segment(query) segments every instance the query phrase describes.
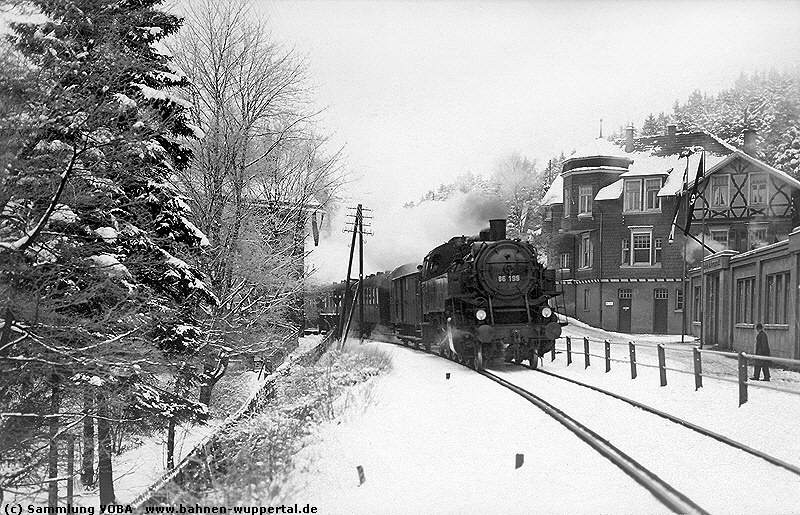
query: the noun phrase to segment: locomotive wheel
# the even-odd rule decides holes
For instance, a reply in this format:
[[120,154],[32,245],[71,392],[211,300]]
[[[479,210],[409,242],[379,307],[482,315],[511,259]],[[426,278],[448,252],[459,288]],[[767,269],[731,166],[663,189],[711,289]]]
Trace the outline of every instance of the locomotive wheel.
[[484,370],[484,364],[482,344],[476,345],[475,368],[478,372]]

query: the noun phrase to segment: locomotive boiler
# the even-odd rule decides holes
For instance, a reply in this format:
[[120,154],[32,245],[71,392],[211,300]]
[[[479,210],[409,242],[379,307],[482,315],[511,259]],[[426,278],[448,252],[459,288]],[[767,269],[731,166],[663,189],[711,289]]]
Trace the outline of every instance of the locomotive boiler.
[[430,251],[424,259],[418,278],[421,337],[426,344],[438,344],[442,354],[465,360],[480,369],[489,358],[520,362],[527,359],[533,367],[537,367],[539,356],[551,350],[561,333],[561,326],[549,301],[560,294],[556,289],[555,272],[546,268],[538,262],[536,249],[528,242],[506,239],[506,220],[490,220],[490,227],[475,237],[458,236]]

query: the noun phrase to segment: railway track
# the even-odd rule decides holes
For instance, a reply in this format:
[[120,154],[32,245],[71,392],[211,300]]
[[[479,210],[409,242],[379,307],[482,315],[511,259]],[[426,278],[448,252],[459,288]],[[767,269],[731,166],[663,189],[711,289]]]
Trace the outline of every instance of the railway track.
[[[476,371],[476,372],[510,390],[533,404],[564,426],[627,474],[671,510],[677,513],[709,513],[688,496],[676,488],[628,454],[613,445],[597,433],[546,400],[523,387],[488,370]],[[737,451],[743,452],[763,460],[770,464],[800,476],[800,467],[787,462],[678,417],[617,394],[547,371],[536,369],[534,371],[620,401],[647,413],[660,417],[676,426],[680,426]],[[436,347],[426,349],[416,345],[417,350],[449,359],[439,353]],[[469,363],[451,360],[473,370]],[[531,369],[530,366],[514,364],[509,366]]]

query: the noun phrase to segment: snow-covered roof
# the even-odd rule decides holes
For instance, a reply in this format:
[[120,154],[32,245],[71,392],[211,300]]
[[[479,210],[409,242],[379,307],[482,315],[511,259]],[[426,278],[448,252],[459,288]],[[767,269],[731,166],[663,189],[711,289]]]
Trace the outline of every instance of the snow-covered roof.
[[596,138],[577,148],[575,152],[567,158],[568,160],[595,157],[606,157],[629,158],[629,155],[621,148],[608,140],[601,138]]
[[595,201],[604,200],[614,200],[619,199],[623,191],[623,187],[624,179],[619,179],[613,183],[600,189],[594,198]]
[[540,205],[547,206],[559,204],[563,204],[563,177],[560,173],[554,180],[541,200]]
[[[776,169],[759,160],[748,155],[739,149],[733,153],[723,156],[708,152],[705,153],[705,174],[710,175],[723,167],[737,157],[747,160],[752,164],[778,177],[785,182],[800,189],[800,182],[784,172]],[[683,177],[687,170],[687,157],[681,157],[676,159],[671,172],[664,185],[658,193],[661,198],[681,194],[683,186]],[[691,187],[694,183],[700,163],[700,153],[695,153],[688,156],[688,168],[687,187]]]
[[675,160],[674,156],[661,157],[649,155],[641,153],[631,154],[633,162],[629,167],[627,172],[623,173],[619,176],[624,177],[657,176],[668,175],[673,167]]

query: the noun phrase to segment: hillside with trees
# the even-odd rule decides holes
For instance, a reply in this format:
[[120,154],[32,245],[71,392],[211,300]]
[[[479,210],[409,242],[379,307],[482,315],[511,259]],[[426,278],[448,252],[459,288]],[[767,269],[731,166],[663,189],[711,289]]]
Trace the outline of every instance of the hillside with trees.
[[[675,122],[679,131],[704,129],[737,146],[743,146],[743,131],[747,128],[756,130],[758,137],[758,157],[765,162],[795,177],[800,179],[800,67],[780,72],[774,70],[765,73],[741,74],[731,87],[714,95],[695,90],[684,103],[676,100],[670,117],[661,112],[658,116],[649,114],[636,135],[645,136],[665,133],[667,122]],[[624,130],[619,130],[611,139],[618,139],[624,135]]]

